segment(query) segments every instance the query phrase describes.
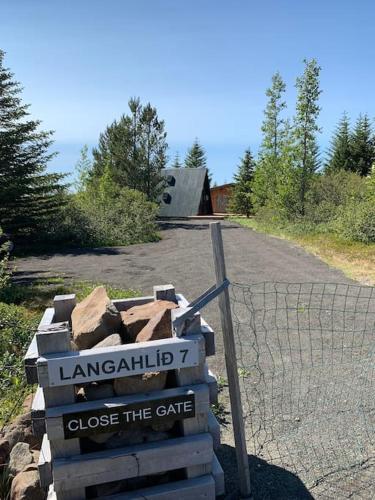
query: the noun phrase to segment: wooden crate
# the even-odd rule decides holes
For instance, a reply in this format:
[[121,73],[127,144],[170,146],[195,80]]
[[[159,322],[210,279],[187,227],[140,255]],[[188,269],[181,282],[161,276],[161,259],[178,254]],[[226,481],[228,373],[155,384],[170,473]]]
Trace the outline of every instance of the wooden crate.
[[[85,499],[85,487],[123,479],[137,477],[179,469],[184,469],[186,479],[151,488],[144,489],[149,498],[196,498],[212,498],[223,493],[223,472],[214,453],[220,443],[220,427],[209,408],[211,398],[215,398],[215,385],[206,365],[206,356],[214,353],[214,331],[196,314],[182,336],[165,340],[82,351],[70,351],[70,316],[75,304],[75,296],[56,296],[53,308],[47,308],[25,358],[25,369],[28,382],[39,384],[32,406],[33,429],[36,435],[44,434],[39,466],[41,482],[44,487],[50,486],[49,499]],[[180,413],[172,415],[179,423],[181,437],[162,441],[84,454],[80,451],[80,438],[91,434],[119,430],[124,424],[124,414],[129,419],[144,415],[148,418],[167,418],[160,409],[166,406],[166,401],[171,404],[171,409]],[[74,384],[111,379],[155,370],[155,366],[147,366],[150,359],[157,365],[157,371],[174,370],[177,388],[154,392],[81,403],[75,402]],[[156,287],[153,296],[113,301],[120,311],[157,299],[175,296],[172,286]],[[107,498],[144,498],[142,490]],[[103,365],[109,358],[115,369],[106,374]],[[187,306],[187,301],[181,294],[174,297],[182,308]],[[191,413],[194,400],[195,414]]]

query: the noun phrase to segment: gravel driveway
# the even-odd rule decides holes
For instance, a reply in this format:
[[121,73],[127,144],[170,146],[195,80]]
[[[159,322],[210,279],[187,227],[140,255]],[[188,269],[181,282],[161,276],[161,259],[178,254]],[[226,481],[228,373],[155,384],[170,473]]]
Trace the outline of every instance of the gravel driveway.
[[[39,276],[65,276],[136,289],[147,295],[152,294],[152,285],[171,283],[190,300],[214,284],[214,277],[209,227],[209,220],[192,220],[188,221],[165,221],[160,223],[162,238],[160,242],[123,247],[68,251],[35,257],[17,259],[17,279],[27,281]],[[223,234],[228,278],[233,282],[248,284],[262,282],[313,283],[353,283],[341,273],[289,242],[258,233],[228,221],[222,221]],[[267,492],[257,496],[255,484],[253,498],[292,499],[313,498],[299,479],[291,472],[254,457],[249,457],[254,482],[261,484],[263,493],[265,483]],[[239,498],[236,489],[236,470],[230,422],[228,395],[225,388],[222,393],[224,408],[222,416],[229,424],[222,428],[223,445],[219,453],[219,457],[226,471],[228,498]],[[217,332],[217,354],[209,362],[215,372],[225,377],[222,341],[216,303],[211,303],[204,312],[204,316]],[[287,494],[282,494],[276,485],[281,481]],[[278,483],[273,482],[270,477],[278,477]],[[316,498],[329,498],[319,494]]]

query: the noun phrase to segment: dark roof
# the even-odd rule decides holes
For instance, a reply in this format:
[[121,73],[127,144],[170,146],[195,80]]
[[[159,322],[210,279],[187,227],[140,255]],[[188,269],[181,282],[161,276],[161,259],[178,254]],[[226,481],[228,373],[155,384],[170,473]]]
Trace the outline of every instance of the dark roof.
[[162,175],[166,177],[166,187],[161,198],[160,213],[160,217],[185,217],[199,215],[202,195],[206,194],[210,195],[208,185],[207,168],[185,168],[170,168],[162,170]]

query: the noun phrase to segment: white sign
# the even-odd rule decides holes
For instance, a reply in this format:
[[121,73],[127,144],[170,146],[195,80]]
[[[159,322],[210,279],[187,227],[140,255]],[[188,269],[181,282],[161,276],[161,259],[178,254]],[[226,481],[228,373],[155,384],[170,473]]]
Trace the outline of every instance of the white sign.
[[[77,352],[61,353],[45,355],[38,360],[38,371],[39,383],[42,387],[70,385],[129,376],[145,373],[197,366],[199,362],[199,339],[185,339],[184,337],[111,347],[86,350]],[[45,376],[45,367],[47,367],[47,376]]]

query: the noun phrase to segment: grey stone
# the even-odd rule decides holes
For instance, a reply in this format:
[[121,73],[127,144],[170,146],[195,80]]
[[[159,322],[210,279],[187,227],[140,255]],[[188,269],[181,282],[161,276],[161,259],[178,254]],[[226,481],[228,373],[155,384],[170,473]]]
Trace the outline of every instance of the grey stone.
[[14,476],[23,471],[23,469],[34,461],[33,454],[31,453],[29,444],[20,442],[15,445],[10,453],[8,466],[10,474]]

